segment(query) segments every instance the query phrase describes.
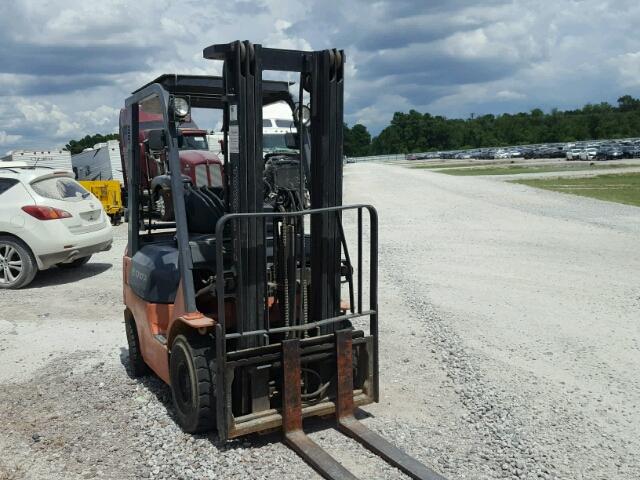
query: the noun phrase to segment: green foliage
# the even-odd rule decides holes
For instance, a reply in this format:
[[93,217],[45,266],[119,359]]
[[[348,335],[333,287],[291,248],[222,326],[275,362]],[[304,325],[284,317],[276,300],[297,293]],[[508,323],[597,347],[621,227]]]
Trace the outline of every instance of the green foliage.
[[640,173],[626,173],[624,174],[616,174],[600,175],[592,177],[562,178],[520,180],[516,182],[530,186],[540,188],[566,193],[626,204],[640,206]]
[[361,124],[356,124],[350,129],[347,124],[344,124],[343,142],[344,148],[344,154],[349,157],[356,156],[364,156],[368,155],[370,150],[371,136],[366,127]]
[[120,135],[113,133],[115,134],[111,134],[103,135],[101,134],[87,135],[83,138],[79,140],[70,140],[65,146],[65,150],[69,151],[73,155],[80,153],[87,148],[92,148],[95,144],[100,143],[106,142],[109,140],[118,140]]
[[618,105],[614,106],[608,103],[588,104],[581,109],[570,111],[561,111],[554,109],[548,114],[537,108],[525,113],[495,115],[489,114],[467,119],[449,119],[411,110],[407,113],[396,112],[389,125],[380,132],[371,142],[368,154],[411,153],[455,149],[573,141],[593,139],[635,137],[640,136],[640,100],[628,95],[618,98]]
[[473,166],[466,168],[455,168],[435,169],[441,173],[445,173],[450,175],[463,176],[494,175],[510,175],[528,173],[567,172],[579,171],[602,170],[628,168],[628,165],[618,164],[577,165],[573,164],[560,163],[553,165],[532,166],[514,165],[509,165]]

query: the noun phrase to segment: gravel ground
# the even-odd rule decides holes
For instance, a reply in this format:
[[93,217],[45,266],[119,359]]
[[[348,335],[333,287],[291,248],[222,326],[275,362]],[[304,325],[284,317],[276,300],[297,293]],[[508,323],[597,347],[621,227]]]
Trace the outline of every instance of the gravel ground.
[[[451,479],[508,478],[624,479],[639,478],[640,384],[635,373],[640,358],[637,313],[640,306],[638,245],[640,217],[638,208],[554,193],[477,177],[457,177],[387,165],[349,164],[345,174],[346,202],[372,202],[380,211],[381,403],[366,408],[365,423]],[[126,370],[126,343],[122,324],[121,257],[126,239],[126,226],[119,226],[113,250],[97,255],[87,266],[74,272],[54,269],[40,274],[29,289],[0,293],[0,452],[0,479],[101,478],[249,478],[316,479],[317,475],[280,442],[277,435],[255,436],[221,445],[215,436],[185,436],[173,421],[169,389],[156,378],[131,379]],[[361,478],[407,478],[321,422],[309,423],[310,435]]]

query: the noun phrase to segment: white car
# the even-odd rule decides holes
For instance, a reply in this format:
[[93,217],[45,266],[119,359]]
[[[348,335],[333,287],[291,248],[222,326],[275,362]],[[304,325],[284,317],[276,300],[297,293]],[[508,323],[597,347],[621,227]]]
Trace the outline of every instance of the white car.
[[113,238],[110,222],[99,200],[75,181],[71,172],[59,171],[44,167],[29,167],[11,162],[0,162],[0,288],[18,289],[25,286],[31,282],[38,271],[47,269],[55,265],[62,268],[73,268],[87,263],[92,254],[110,249]]
[[566,160],[569,161],[576,160],[580,160],[580,154],[582,153],[583,149],[576,147],[572,148],[570,148],[566,153]]
[[580,160],[594,160],[597,154],[597,149],[595,148],[590,147],[583,150],[579,155]]

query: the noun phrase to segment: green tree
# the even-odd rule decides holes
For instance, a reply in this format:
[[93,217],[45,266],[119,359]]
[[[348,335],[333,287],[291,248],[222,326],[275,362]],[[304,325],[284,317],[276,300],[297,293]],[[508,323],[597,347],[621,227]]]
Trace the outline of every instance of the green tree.
[[618,99],[617,107],[605,102],[587,104],[580,109],[563,111],[554,108],[547,114],[539,108],[535,108],[525,113],[495,115],[487,114],[465,119],[451,119],[411,110],[407,113],[395,112],[389,124],[371,142],[370,150],[372,154],[406,153],[423,152],[431,150],[450,150],[473,147],[505,146],[509,145],[575,141],[579,140],[632,137],[640,137],[640,100],[627,94]]
[[371,136],[366,127],[361,124],[356,124],[350,129],[347,124],[344,124],[344,135],[343,142],[345,155],[351,157],[364,156],[369,155],[371,143]]
[[101,134],[87,135],[83,138],[79,140],[70,140],[65,146],[65,150],[69,151],[73,155],[80,153],[87,148],[92,148],[95,144],[100,143],[106,142],[109,140],[119,140],[119,135],[115,133],[111,134],[103,135]]
[[630,95],[625,95],[617,99],[619,110],[623,112],[628,111],[636,110],[640,109],[640,100],[634,98]]

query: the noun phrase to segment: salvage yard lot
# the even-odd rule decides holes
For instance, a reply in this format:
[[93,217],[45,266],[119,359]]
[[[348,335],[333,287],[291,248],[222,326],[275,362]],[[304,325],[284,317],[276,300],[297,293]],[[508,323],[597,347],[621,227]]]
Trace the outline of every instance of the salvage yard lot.
[[[489,177],[462,177],[389,165],[361,163],[345,166],[345,203],[371,203],[378,208],[380,223],[380,327],[381,403],[367,407],[364,423],[451,479],[592,479],[625,480],[640,478],[640,410],[640,381],[636,372],[640,359],[640,257],[635,254],[640,236],[640,207],[553,193]],[[49,271],[41,273],[27,290],[0,292],[0,451],[0,479],[152,478],[157,479],[320,479],[274,435],[253,436],[221,445],[215,434],[193,436],[182,433],[174,421],[169,389],[157,378],[132,379],[127,373],[127,351],[122,318],[121,259],[126,243],[126,224],[115,228],[115,246],[75,272]],[[305,422],[313,438],[362,479],[405,479],[403,475],[331,429]]]
[[591,177],[573,178],[560,177],[556,178],[518,180],[514,182],[534,187],[565,193],[595,198],[602,200],[622,203],[631,205],[640,206],[640,173],[628,173],[622,174],[599,175]]
[[602,170],[628,168],[628,165],[622,164],[594,164],[565,164],[543,165],[515,165],[493,166],[471,166],[467,165],[458,167],[457,165],[452,167],[428,167],[436,170],[449,175],[466,176],[495,175],[509,175],[529,173],[570,172],[597,170]]

